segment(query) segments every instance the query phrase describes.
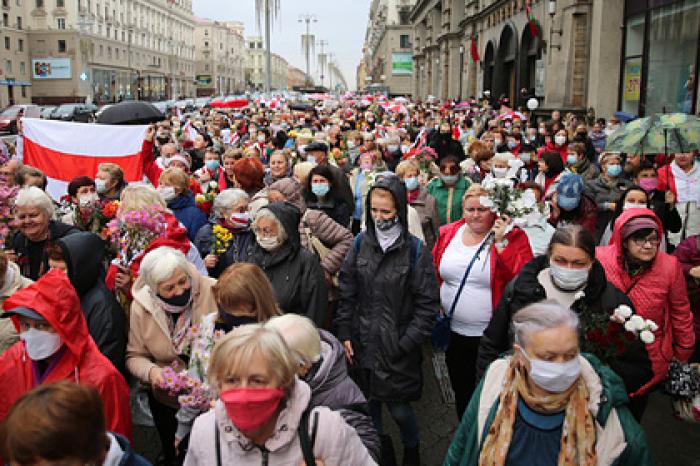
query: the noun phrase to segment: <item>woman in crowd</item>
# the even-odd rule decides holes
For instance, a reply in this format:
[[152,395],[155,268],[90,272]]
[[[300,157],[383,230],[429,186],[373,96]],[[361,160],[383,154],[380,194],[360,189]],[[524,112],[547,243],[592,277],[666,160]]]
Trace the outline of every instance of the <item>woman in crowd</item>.
[[[338,338],[344,345],[348,361],[355,366],[362,388],[370,403],[370,412],[379,435],[383,435],[382,416],[382,404],[386,404],[392,417],[399,426],[404,447],[404,465],[420,465],[418,424],[410,402],[420,400],[422,388],[422,342],[430,332],[439,308],[437,285],[428,249],[423,243],[408,233],[406,192],[403,183],[396,177],[387,177],[376,182],[368,194],[366,230],[357,237],[340,273],[340,301],[335,322]],[[385,436],[383,444],[391,441]]]
[[235,187],[234,164],[244,156],[241,149],[230,149],[224,152],[222,159],[223,161],[223,169],[220,173],[218,180],[218,185],[220,190],[230,189]]
[[555,192],[559,181],[565,172],[565,166],[558,152],[546,151],[539,155],[538,168],[539,172],[535,178],[535,181],[543,188],[545,199],[550,200]]
[[349,181],[353,194],[354,203],[352,216],[351,232],[355,235],[359,233],[365,220],[366,214],[365,210],[367,195],[373,182],[376,173],[383,171],[386,167],[376,151],[368,151],[359,155],[357,161],[357,166],[350,171]]
[[570,171],[580,176],[583,180],[585,184],[596,180],[600,175],[600,168],[591,161],[587,155],[585,143],[576,142],[569,145],[567,151],[567,166]]
[[606,227],[610,221],[620,200],[621,194],[632,185],[631,181],[621,177],[622,171],[620,153],[606,152],[601,155],[600,160],[601,173],[599,177],[590,181],[586,186],[586,193],[594,199],[598,207],[598,217],[596,229],[596,239],[600,240]]
[[[622,305],[632,306],[630,300],[607,279],[605,271],[595,257],[595,242],[591,234],[577,224],[558,228],[552,238],[546,255],[538,256],[525,265],[520,273],[506,289],[480,342],[477,370],[479,376],[485,372],[489,364],[510,348],[509,330],[513,317],[523,308],[531,304],[545,300],[553,300],[575,311],[579,316],[585,328],[589,328],[599,317],[613,314],[614,310]],[[634,393],[652,378],[651,367],[644,345],[638,344],[623,356],[613,361],[606,361],[624,381],[627,393]]]
[[263,269],[273,286],[277,300],[283,312],[287,313],[292,312],[304,315],[310,318],[319,326],[325,325],[327,320],[327,289],[322,269],[316,256],[301,247],[299,232],[300,211],[291,204],[284,202],[274,202],[261,209],[257,214],[253,223],[253,231],[257,240],[249,260]]
[[139,276],[133,286],[132,294],[134,299],[130,311],[130,326],[126,362],[129,372],[141,382],[150,386],[148,393],[149,405],[162,446],[163,455],[167,464],[178,464],[174,443],[177,424],[175,416],[179,406],[176,397],[171,397],[161,386],[163,379],[163,367],[174,365],[178,371],[187,368],[185,355],[189,353],[189,341],[188,334],[193,325],[199,325],[204,315],[217,309],[212,290],[215,280],[203,276],[192,267],[181,252],[169,247],[160,247],[148,253],[141,262]]
[[269,166],[265,173],[264,182],[267,187],[276,181],[292,176],[291,165],[289,158],[282,150],[277,150],[270,155]]
[[380,442],[370,416],[367,415],[367,401],[359,388],[348,374],[345,353],[342,345],[331,333],[316,328],[308,318],[294,314],[287,314],[282,316],[272,318],[265,324],[266,328],[278,331],[287,344],[293,356],[298,362],[297,377],[307,383],[311,389],[310,407],[325,406],[339,412],[345,421],[356,430],[366,448],[377,462],[380,457]]
[[441,171],[439,177],[435,178],[428,184],[426,189],[436,200],[438,212],[440,219],[440,225],[445,225],[453,222],[462,217],[462,197],[472,183],[463,176],[462,177],[458,159],[449,155],[440,160],[439,170]]
[[426,191],[419,181],[420,167],[417,161],[410,159],[398,164],[396,168],[396,175],[403,180],[407,191],[407,199],[410,206],[414,207],[420,217],[421,228],[428,248],[432,249],[437,239],[440,226],[440,221],[435,198]]
[[[194,243],[211,277],[218,278],[225,269],[232,264],[247,261],[254,243],[254,237],[250,228],[250,216],[248,212],[249,197],[242,189],[232,188],[223,191],[216,196],[212,208],[212,214],[209,223],[201,227],[196,236]],[[219,230],[217,226],[222,228],[232,235],[223,252],[214,249],[214,245],[217,240],[213,229]],[[221,232],[224,236],[227,232]]]
[[98,167],[98,171],[95,177],[96,190],[99,196],[101,201],[108,201],[119,200],[122,190],[126,187],[127,183],[124,179],[124,173],[119,165],[112,163],[101,163]]
[[588,465],[613,464],[623,466],[650,466],[654,464],[644,432],[628,410],[626,390],[620,378],[593,356],[581,356],[578,335],[579,319],[575,313],[559,303],[545,302],[529,305],[513,316],[514,354],[497,360],[491,365],[473,397],[448,450],[443,466],[566,464]]
[[185,466],[206,466],[218,463],[239,465],[284,464],[365,465],[375,465],[354,429],[345,423],[339,413],[324,407],[310,408],[311,389],[295,377],[298,365],[281,336],[277,332],[258,325],[246,325],[235,329],[216,344],[212,356],[209,372],[210,381],[220,394],[214,408],[195,420]]
[[[615,222],[624,211],[634,208],[651,208],[650,203],[649,193],[641,187],[636,185],[631,185],[629,188],[622,192],[620,199],[616,206],[615,210],[611,219],[606,227],[600,240],[598,245],[605,246],[610,243]],[[665,250],[666,243],[662,240],[662,249]]]
[[315,210],[319,210],[325,213],[340,225],[346,228],[350,226],[351,206],[345,202],[339,190],[335,185],[334,177],[328,166],[322,165],[318,165],[312,169],[307,179],[307,183],[304,187],[303,193],[305,202],[308,207]]
[[[211,290],[218,310],[204,315],[191,343],[190,358],[188,364],[188,373],[198,381],[208,383],[208,370],[212,352],[215,345],[225,334],[242,325],[265,322],[281,313],[274,297],[274,291],[268,279],[258,266],[247,263],[236,263],[226,269]],[[189,435],[194,419],[203,412],[190,407],[181,407],[177,413],[178,427],[175,437],[179,450],[184,450],[187,444],[182,441]]]
[[634,182],[647,192],[649,197],[649,207],[661,220],[664,228],[666,244],[669,245],[669,234],[676,234],[680,232],[683,225],[682,219],[676,207],[676,199],[674,193],[670,190],[664,190],[659,188],[659,182],[655,165],[647,161],[643,161]]
[[73,225],[83,231],[89,231],[97,234],[103,226],[95,214],[97,210],[102,208],[104,204],[99,198],[96,192],[95,181],[87,176],[80,176],[73,179],[69,184],[67,190],[69,198],[69,207],[68,212],[64,211],[59,220],[68,225]]
[[491,169],[491,160],[494,156],[494,152],[488,148],[488,147],[484,142],[477,140],[470,145],[467,151],[468,159],[460,163],[462,171],[471,182],[480,183]]
[[608,280],[629,297],[637,311],[643,318],[652,320],[656,325],[654,341],[647,346],[654,373],[654,377],[632,395],[640,397],[635,413],[640,419],[645,409],[649,389],[666,378],[670,360],[674,358],[685,362],[694,353],[695,339],[693,328],[693,317],[690,310],[683,271],[677,259],[658,249],[663,237],[663,228],[659,219],[651,210],[637,208],[625,211],[616,221],[610,245],[597,248],[596,256],[605,269]]
[[173,214],[177,219],[187,230],[189,239],[193,242],[201,227],[207,223],[206,215],[199,209],[196,206],[194,198],[189,188],[189,177],[185,172],[177,168],[168,168],[162,172],[159,178],[159,184],[157,190]]
[[581,177],[570,172],[565,172],[556,185],[556,192],[551,201],[551,210],[550,223],[558,228],[570,224],[580,225],[592,234],[596,234],[597,217],[597,213],[595,201],[584,192],[585,188]]
[[700,351],[698,351],[700,343],[700,235],[695,235],[681,241],[672,253],[679,261],[684,273],[687,285],[689,301],[694,320],[694,331],[696,339],[695,351],[689,362],[700,362]]
[[458,419],[462,416],[477,382],[475,368],[480,339],[491,319],[505,287],[518,273],[524,264],[533,257],[527,237],[523,231],[516,227],[506,233],[510,219],[497,217],[488,207],[481,205],[480,198],[489,194],[479,184],[474,184],[465,193],[463,201],[463,219],[441,227],[439,239],[433,250],[433,259],[440,287],[441,312],[452,316],[450,344],[445,356],[452,386],[455,393],[455,405]]
[[261,190],[264,188],[264,167],[260,159],[247,157],[236,161],[233,167],[233,175],[234,187],[241,189],[247,193],[251,199]]
[[54,203],[46,193],[37,187],[32,186],[20,190],[15,199],[15,218],[18,225],[18,232],[12,240],[12,250],[7,252],[10,256],[19,266],[21,275],[35,281],[49,270],[46,248],[51,242],[66,236],[81,231],[74,227],[54,220],[55,216]]

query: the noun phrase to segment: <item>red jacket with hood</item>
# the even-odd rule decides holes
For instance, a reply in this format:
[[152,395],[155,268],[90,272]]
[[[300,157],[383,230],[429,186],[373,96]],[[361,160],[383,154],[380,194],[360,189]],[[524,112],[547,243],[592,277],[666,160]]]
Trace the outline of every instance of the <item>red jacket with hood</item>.
[[654,373],[653,379],[634,394],[641,394],[667,377],[669,361],[675,358],[685,362],[694,353],[695,337],[693,326],[693,316],[690,309],[683,271],[676,257],[661,251],[657,252],[650,268],[633,278],[626,272],[620,229],[631,219],[639,217],[651,217],[657,222],[659,238],[663,238],[664,229],[658,217],[650,209],[628,209],[616,220],[610,245],[596,248],[596,257],[603,266],[608,280],[630,298],[638,314],[644,318],[653,320],[658,326],[654,342],[647,346]]
[[[25,393],[38,385],[63,380],[70,380],[97,388],[104,405],[105,417],[108,430],[132,438],[132,423],[129,396],[129,389],[123,377],[106,357],[102,355],[90,335],[81,308],[78,296],[64,272],[57,270],[51,270],[36,282],[12,295],[3,305],[5,311],[21,306],[30,308],[41,314],[60,336],[64,344],[64,352],[44,376],[42,382],[36,379],[34,373],[34,364],[27,354],[24,341],[20,340],[0,356],[0,421],[4,420],[15,401]],[[19,322],[16,317],[11,318],[19,333]]]
[[[526,235],[520,228],[514,227],[505,237],[508,243],[501,253],[498,253],[494,244],[490,245],[490,258],[492,301],[493,310],[496,309],[506,285],[518,274],[520,270],[533,256],[529,241]],[[461,226],[465,224],[465,219],[461,219],[455,222],[445,225],[440,228],[439,236],[432,250],[433,260],[439,285],[443,285],[439,270],[442,257],[446,249],[457,233]]]

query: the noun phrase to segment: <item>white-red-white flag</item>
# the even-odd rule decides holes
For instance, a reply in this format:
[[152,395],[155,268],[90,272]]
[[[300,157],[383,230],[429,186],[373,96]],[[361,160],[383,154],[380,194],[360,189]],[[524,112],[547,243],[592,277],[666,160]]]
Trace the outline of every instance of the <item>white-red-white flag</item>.
[[143,179],[142,147],[147,125],[129,126],[103,125],[54,121],[41,119],[23,118],[24,144],[24,163],[42,170],[48,178],[47,192],[55,199],[59,199],[66,194],[67,185],[74,177],[83,176],[94,178],[101,163],[114,163],[122,167],[126,182],[137,182]]

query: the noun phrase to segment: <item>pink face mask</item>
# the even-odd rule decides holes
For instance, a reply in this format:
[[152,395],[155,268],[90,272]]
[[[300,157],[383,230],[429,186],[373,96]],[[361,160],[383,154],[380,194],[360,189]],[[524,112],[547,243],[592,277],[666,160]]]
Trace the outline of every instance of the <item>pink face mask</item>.
[[658,179],[656,178],[641,178],[639,182],[639,184],[645,191],[649,192],[657,189],[658,187]]

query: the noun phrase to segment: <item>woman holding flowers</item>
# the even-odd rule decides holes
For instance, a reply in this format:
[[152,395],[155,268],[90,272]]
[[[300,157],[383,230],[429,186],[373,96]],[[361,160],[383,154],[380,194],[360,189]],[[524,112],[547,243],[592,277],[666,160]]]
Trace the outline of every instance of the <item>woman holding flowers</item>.
[[[239,326],[254,323],[262,323],[281,313],[274,297],[274,291],[268,279],[262,270],[255,265],[247,263],[236,263],[226,269],[212,288],[218,311],[207,314],[203,317],[200,325],[191,327],[191,352],[187,372],[189,376],[202,383],[208,388],[208,369],[214,345],[226,334]],[[176,440],[181,448],[182,440],[188,436],[195,418],[210,408],[204,399],[205,406],[198,406],[186,397],[180,399],[180,409],[177,415],[178,425]]]
[[243,190],[235,188],[222,191],[216,198],[212,207],[212,215],[208,224],[201,227],[197,234],[194,242],[211,277],[218,278],[225,269],[232,264],[239,262],[246,262],[254,242],[254,237],[250,228],[250,216],[248,212],[249,202],[249,197]]
[[169,208],[178,220],[187,230],[189,239],[193,242],[200,228],[208,222],[206,216],[202,211],[196,207],[195,199],[189,188],[189,176],[182,170],[178,168],[168,168],[162,172],[159,178],[159,184],[157,190]]
[[216,282],[212,279],[201,275],[187,260],[183,253],[175,249],[163,246],[154,250],[145,255],[140,265],[139,276],[132,289],[133,299],[130,312],[130,328],[127,346],[126,363],[129,372],[142,382],[150,385],[153,389],[148,392],[149,404],[163,448],[166,464],[174,464],[176,457],[174,443],[177,424],[175,416],[179,405],[177,400],[160,388],[163,382],[163,367],[168,366],[184,369],[190,356],[190,339],[192,327],[200,324],[204,315],[217,309],[212,288]]
[[473,184],[467,189],[462,201],[463,218],[442,227],[433,251],[433,258],[440,288],[441,312],[451,316],[451,334],[450,343],[445,356],[455,397],[457,416],[461,418],[477,382],[475,368],[480,340],[492,317],[507,283],[515,277],[526,262],[533,257],[526,234],[517,227],[510,228],[510,219],[506,216],[498,217],[489,204],[489,192],[479,184]]
[[609,280],[629,297],[641,317],[652,320],[658,328],[653,332],[654,340],[647,345],[653,369],[653,377],[633,395],[643,395],[639,402],[639,418],[643,412],[646,402],[646,394],[650,388],[666,378],[670,361],[674,358],[685,362],[694,353],[695,339],[693,324],[683,271],[677,259],[659,249],[664,231],[660,220],[650,209],[628,209],[616,220],[610,245],[597,248],[596,256],[604,268]]

